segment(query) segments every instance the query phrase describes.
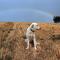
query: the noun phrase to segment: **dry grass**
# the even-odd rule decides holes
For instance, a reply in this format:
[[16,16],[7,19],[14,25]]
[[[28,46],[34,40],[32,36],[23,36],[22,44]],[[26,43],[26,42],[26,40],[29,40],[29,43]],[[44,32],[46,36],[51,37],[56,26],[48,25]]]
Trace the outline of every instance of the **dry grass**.
[[[26,49],[26,43],[24,41],[24,35],[26,31],[27,27],[32,23],[24,23],[20,22],[20,23],[7,22],[5,23],[0,23],[0,60],[60,60],[60,25],[58,24],[54,24],[42,23],[38,24],[41,26],[41,30],[39,30],[35,32],[36,34],[37,41],[41,44],[37,46],[37,50],[34,50],[33,46],[32,48],[32,42],[30,45],[30,49],[26,50],[25,47]],[[14,28],[17,29],[19,30],[14,30]],[[3,29],[6,28],[5,30]],[[9,28],[11,29],[6,29]]]

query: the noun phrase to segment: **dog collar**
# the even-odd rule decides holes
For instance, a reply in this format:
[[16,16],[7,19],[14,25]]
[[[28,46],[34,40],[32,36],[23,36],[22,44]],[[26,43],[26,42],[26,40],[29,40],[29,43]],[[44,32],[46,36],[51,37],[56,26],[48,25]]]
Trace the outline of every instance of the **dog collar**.
[[36,32],[32,29],[29,29],[33,32]]

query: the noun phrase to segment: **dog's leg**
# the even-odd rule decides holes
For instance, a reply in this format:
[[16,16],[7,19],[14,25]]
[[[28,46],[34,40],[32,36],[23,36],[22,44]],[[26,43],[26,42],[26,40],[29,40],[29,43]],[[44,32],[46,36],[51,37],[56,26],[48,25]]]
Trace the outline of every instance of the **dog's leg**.
[[29,40],[27,38],[25,41],[27,44],[27,48],[25,49],[29,49]]
[[34,38],[34,48],[37,49],[36,47],[37,43],[36,45],[36,40]]
[[35,51],[37,49],[36,46],[37,45],[35,35],[34,33],[34,45]]
[[36,41],[35,33],[34,36],[34,40],[33,38],[34,42],[34,48],[36,49],[38,48],[36,48],[37,44],[41,44]]

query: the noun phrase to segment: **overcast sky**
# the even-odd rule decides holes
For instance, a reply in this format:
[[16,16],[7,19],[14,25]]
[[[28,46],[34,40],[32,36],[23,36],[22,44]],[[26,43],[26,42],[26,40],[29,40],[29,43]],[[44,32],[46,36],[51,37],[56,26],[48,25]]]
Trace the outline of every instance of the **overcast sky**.
[[17,22],[15,21],[24,22],[31,22],[35,21],[40,22],[47,22],[52,21],[53,17],[54,16],[58,16],[56,15],[60,16],[60,0],[0,0],[0,21],[10,21]]

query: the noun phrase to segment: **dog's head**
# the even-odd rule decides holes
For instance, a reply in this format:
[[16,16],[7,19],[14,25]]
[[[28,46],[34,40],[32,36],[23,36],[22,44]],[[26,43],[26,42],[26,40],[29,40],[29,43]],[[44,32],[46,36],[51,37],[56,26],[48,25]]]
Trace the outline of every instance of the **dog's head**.
[[32,31],[40,29],[40,26],[39,28],[38,23],[32,23],[30,26],[31,30],[34,30]]

